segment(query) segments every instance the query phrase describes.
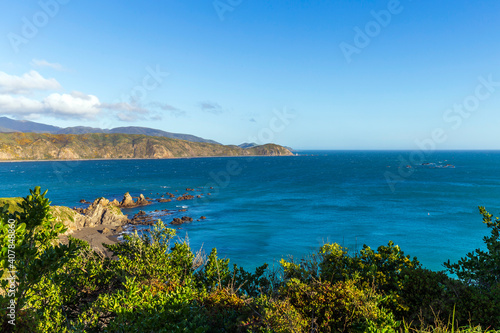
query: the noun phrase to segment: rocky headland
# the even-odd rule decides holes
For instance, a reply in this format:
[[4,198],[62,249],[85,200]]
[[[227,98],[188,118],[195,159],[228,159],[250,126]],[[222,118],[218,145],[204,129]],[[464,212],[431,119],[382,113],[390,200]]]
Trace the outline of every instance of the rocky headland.
[[[122,208],[128,209],[150,205],[155,202],[161,203],[162,202],[192,200],[196,197],[185,193],[181,195],[176,195],[171,193],[161,194],[160,198],[156,199],[152,199],[141,194],[137,197],[133,197],[127,192],[119,202],[117,199],[110,200],[103,197],[98,198],[91,202],[83,199],[79,202],[83,204],[88,204],[87,208],[71,208],[63,206],[51,206],[51,212],[57,222],[62,222],[67,228],[66,233],[60,237],[63,242],[67,242],[68,236],[85,240],[95,249],[99,250],[105,255],[109,256],[110,254],[102,244],[111,244],[117,242],[120,235],[127,229],[134,228],[138,225],[153,225],[158,219],[162,219],[165,223],[178,227],[183,224],[193,222],[194,218],[187,216],[180,216],[186,213],[186,208],[173,210],[167,209],[157,209],[146,212],[142,209],[131,218],[121,212]],[[202,216],[195,221],[201,221],[207,218]],[[170,217],[175,214],[180,217]],[[166,195],[170,199],[163,199]],[[186,189],[186,191],[194,191],[191,189]]]
[[[175,228],[180,229],[182,224],[205,220],[206,216],[195,218],[188,216],[186,206],[174,206],[167,209],[160,204],[164,202],[193,200],[204,195],[199,187],[197,190],[186,188],[185,194],[162,193],[150,194],[154,199],[147,197],[141,194],[134,198],[127,191],[121,200],[99,197],[90,202],[84,199],[80,200],[81,206],[72,208],[64,206],[51,206],[50,211],[56,222],[62,222],[68,230],[59,239],[66,244],[69,236],[87,241],[92,247],[107,256],[111,255],[102,244],[112,244],[117,242],[121,233],[128,233],[141,225],[152,225],[159,219]],[[18,205],[24,198],[0,198],[0,208],[5,204],[11,213],[19,209]],[[122,209],[130,210],[139,207],[145,207],[153,204],[153,208],[148,210],[142,209],[131,218],[122,212]],[[187,193],[196,191],[201,193],[195,196]]]
[[233,156],[279,156],[294,155],[289,150],[279,145],[269,144],[247,148],[236,147],[204,142],[193,142],[165,137],[129,134],[106,134],[102,133],[82,134],[61,134],[17,133],[0,133],[0,161],[19,160],[52,160],[59,159],[68,160],[91,159],[160,159],[198,157]]

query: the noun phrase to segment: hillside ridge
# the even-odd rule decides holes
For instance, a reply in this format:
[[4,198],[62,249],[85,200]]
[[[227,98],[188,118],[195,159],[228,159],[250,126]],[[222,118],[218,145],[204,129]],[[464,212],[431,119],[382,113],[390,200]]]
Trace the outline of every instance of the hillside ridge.
[[124,158],[153,159],[198,157],[235,156],[280,156],[293,155],[289,150],[279,145],[269,144],[244,149],[236,146],[228,146],[203,142],[193,142],[163,137],[132,134],[107,134],[103,133],[81,134],[66,134],[24,133],[16,132],[14,133],[0,133],[0,160],[45,160],[66,159],[70,160],[87,159],[120,159]]
[[121,134],[142,134],[152,136],[157,136],[190,141],[193,142],[204,142],[216,144],[221,144],[213,140],[206,139],[189,134],[173,133],[151,128],[134,126],[111,128],[113,129],[105,129],[82,126],[68,127],[64,128],[25,120],[14,120],[7,117],[0,117],[0,132],[10,133],[11,132],[36,133],[65,134],[78,134],[101,133],[112,134],[110,133]]

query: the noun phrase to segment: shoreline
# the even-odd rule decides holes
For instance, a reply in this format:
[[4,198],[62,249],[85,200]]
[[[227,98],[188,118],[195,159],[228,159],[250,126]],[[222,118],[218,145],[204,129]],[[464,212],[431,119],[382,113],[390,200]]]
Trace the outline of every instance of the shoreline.
[[7,163],[30,162],[70,162],[93,161],[108,161],[131,160],[167,160],[190,159],[213,158],[238,158],[271,157],[295,157],[299,155],[294,154],[292,155],[247,155],[225,156],[204,156],[182,157],[160,158],[106,158],[84,159],[54,159],[32,160],[0,160],[0,163]]
[[[106,257],[112,258],[111,252],[105,248],[104,249],[103,243],[111,245],[112,244],[116,244],[120,242],[118,238],[121,234],[120,232],[116,232],[116,227],[112,227],[108,225],[102,225],[94,227],[83,227],[79,229],[75,230],[71,233],[58,236],[60,243],[67,244],[69,236],[78,239],[85,241],[90,245],[91,249],[97,252],[101,253]],[[108,233],[104,234],[103,231],[106,228],[111,231]]]

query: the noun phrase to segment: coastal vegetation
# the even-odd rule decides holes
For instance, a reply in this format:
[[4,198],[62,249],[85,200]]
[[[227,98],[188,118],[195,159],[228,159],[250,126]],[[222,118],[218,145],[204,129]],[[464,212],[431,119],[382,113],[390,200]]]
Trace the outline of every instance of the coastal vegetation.
[[492,234],[484,238],[486,249],[469,253],[457,263],[445,262],[447,271],[437,272],[424,269],[417,259],[405,254],[400,247],[391,242],[375,249],[366,246],[354,253],[337,244],[325,244],[315,253],[300,260],[282,259],[280,269],[272,270],[265,264],[250,272],[219,257],[216,249],[212,249],[209,255],[193,250],[186,241],[175,241],[175,230],[167,228],[159,219],[149,234],[125,236],[125,241],[105,246],[115,255],[111,259],[93,250],[87,242],[69,237],[68,244],[61,244],[57,237],[66,230],[64,224],[55,218],[45,193],[37,186],[27,197],[10,201],[2,198],[4,203],[15,203],[15,209],[6,204],[1,211],[0,236],[2,275],[0,302],[0,323],[3,331],[28,332],[421,332],[490,332],[500,328],[500,221],[481,207],[479,211]]
[[169,158],[218,156],[293,155],[289,150],[279,145],[269,144],[244,149],[237,146],[226,146],[218,144],[202,142],[193,142],[165,137],[127,134],[111,134],[97,133],[74,135],[76,134],[49,134],[27,133],[0,133],[0,160],[32,160],[75,159],[110,159],[133,158]]

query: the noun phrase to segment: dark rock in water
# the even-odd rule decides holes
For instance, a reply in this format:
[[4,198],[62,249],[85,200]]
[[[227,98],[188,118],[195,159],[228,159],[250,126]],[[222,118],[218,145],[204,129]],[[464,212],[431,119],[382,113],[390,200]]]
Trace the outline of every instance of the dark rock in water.
[[161,203],[170,202],[173,200],[169,199],[156,199],[156,201]]
[[189,195],[186,193],[181,196],[177,197],[177,199],[175,200],[179,201],[190,200],[194,199],[194,196],[193,195]]
[[201,220],[205,220],[207,218],[205,216],[201,216],[200,218]]
[[134,215],[130,222],[132,224],[141,224],[150,225],[154,224],[153,218],[151,216],[147,215],[147,213],[141,210],[142,211],[140,211]]
[[169,224],[176,225],[180,225],[184,223],[191,222],[194,220],[190,217],[184,216],[181,218],[174,218],[172,222]]
[[90,204],[92,203],[85,200],[86,199],[82,199],[78,202],[85,204]]
[[170,224],[175,225],[179,225],[185,223],[179,218],[174,218]]

